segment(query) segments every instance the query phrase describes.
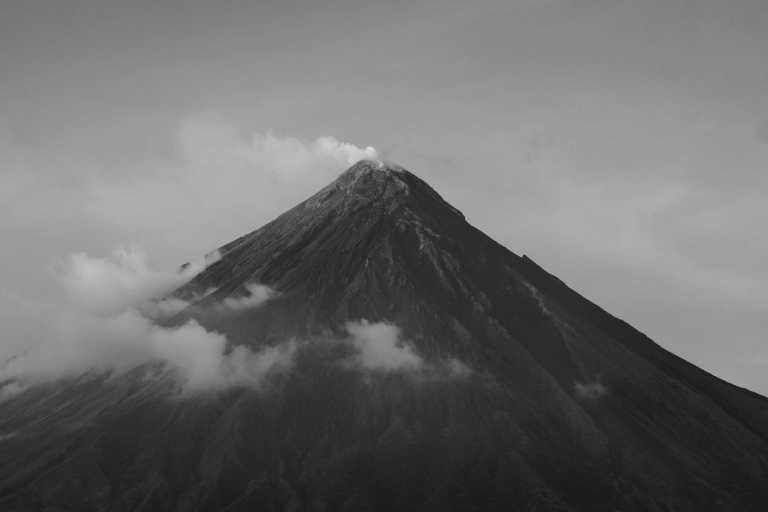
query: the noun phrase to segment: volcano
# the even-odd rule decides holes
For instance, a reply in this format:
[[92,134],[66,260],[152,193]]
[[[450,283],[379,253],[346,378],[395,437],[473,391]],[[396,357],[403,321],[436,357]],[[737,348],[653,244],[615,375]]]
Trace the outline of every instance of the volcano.
[[[0,432],[14,432],[0,439],[0,510],[139,511],[164,510],[365,511],[424,510],[447,511],[604,511],[765,510],[768,505],[768,399],[717,378],[665,350],[637,330],[587,300],[527,257],[516,255],[475,228],[424,181],[397,165],[361,160],[320,191],[266,225],[221,247],[209,266],[172,295],[186,307],[161,323],[170,328],[192,320],[225,336],[231,345],[259,349],[299,340],[291,370],[271,375],[264,384],[180,396],[169,378],[147,378],[148,368],[137,368],[120,376],[90,375],[33,388],[0,404]],[[223,311],[218,305],[250,297],[256,284],[271,291],[257,307]],[[354,340],[359,333],[392,342],[367,354]]]

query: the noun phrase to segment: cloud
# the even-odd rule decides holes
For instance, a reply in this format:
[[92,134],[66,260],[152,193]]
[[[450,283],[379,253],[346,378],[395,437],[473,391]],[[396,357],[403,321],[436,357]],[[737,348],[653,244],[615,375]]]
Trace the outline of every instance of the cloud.
[[[313,140],[304,140],[290,136],[279,136],[270,131],[245,134],[236,126],[214,113],[203,113],[187,117],[182,122],[179,133],[179,141],[184,161],[194,166],[223,165],[230,169],[239,168],[245,171],[244,175],[275,177],[288,182],[315,181],[319,178],[325,179],[362,159],[378,159],[378,151],[371,146],[360,147],[348,142],[343,142],[332,136],[321,136]],[[219,169],[217,179],[223,178]]]
[[241,297],[226,297],[222,303],[222,306],[227,309],[235,311],[240,311],[248,309],[256,308],[262,305],[274,295],[274,291],[269,287],[265,285],[254,283],[245,285],[248,294]]
[[607,395],[608,391],[607,387],[602,384],[599,380],[597,380],[590,382],[576,382],[574,385],[574,391],[578,399],[588,401],[597,400]]
[[[27,301],[5,293],[0,296],[0,316],[5,321],[2,326],[3,345],[0,351],[0,397],[8,398],[35,384],[79,375],[89,371],[120,373],[147,363],[161,363],[176,376],[184,392],[226,388],[234,386],[258,387],[269,373],[289,369],[298,346],[294,340],[256,351],[243,346],[231,346],[223,334],[206,330],[194,320],[173,328],[157,326],[145,313],[166,314],[187,304],[175,299],[153,301],[157,294],[165,294],[194,275],[193,265],[179,274],[154,271],[148,267],[145,255],[134,251],[118,251],[110,258],[93,258],[79,252],[56,267],[55,280],[64,287],[70,300],[64,304],[49,304]],[[250,295],[236,304],[255,305],[253,287]]]
[[20,387],[79,375],[89,371],[121,373],[146,363],[157,362],[163,363],[176,374],[184,390],[188,392],[210,389],[222,389],[234,386],[258,386],[270,371],[289,368],[297,345],[291,342],[255,352],[241,346],[230,348],[224,335],[206,330],[193,320],[174,328],[159,327],[133,310],[110,316],[94,316],[75,311],[62,311],[54,321],[48,337],[36,346],[10,359],[0,370],[0,382],[11,381]]
[[397,372],[405,372],[431,378],[442,378],[465,377],[472,373],[471,369],[458,359],[452,358],[431,362],[427,362],[417,354],[409,342],[401,338],[401,331],[396,325],[386,322],[371,323],[364,319],[345,323],[345,328],[349,335],[348,341],[354,349],[354,353],[347,362],[349,366],[365,371],[386,373]]
[[[369,146],[359,146],[328,135],[305,139],[264,131],[248,131],[215,113],[197,113],[179,120],[174,137],[173,152],[163,157],[152,156],[124,167],[79,171],[73,185],[59,184],[52,178],[44,177],[46,182],[26,184],[29,180],[23,172],[6,181],[9,189],[19,188],[26,201],[10,200],[4,203],[5,209],[12,209],[0,222],[17,224],[23,221],[24,232],[37,231],[48,234],[54,225],[69,239],[83,236],[74,226],[90,225],[97,239],[135,239],[138,232],[142,246],[148,248],[165,263],[183,260],[203,247],[218,246],[260,226],[317,191],[358,160],[378,157],[377,150]],[[62,210],[69,218],[54,219],[40,214],[40,204],[46,204],[45,211]],[[81,246],[91,240],[81,240],[74,246]],[[0,198],[6,192],[0,186]],[[174,244],[166,243],[171,236]]]
[[160,272],[152,270],[148,267],[146,254],[137,249],[118,249],[108,258],[94,258],[85,253],[71,254],[68,259],[54,267],[55,276],[73,301],[89,311],[100,314],[110,314],[119,312],[149,300],[169,293],[191,279],[204,267],[200,264],[188,264],[176,272]]
[[350,342],[357,352],[353,357],[354,364],[362,369],[387,372],[400,371],[412,371],[421,369],[424,364],[422,358],[415,353],[413,348],[400,339],[400,330],[397,326],[387,323],[370,323],[366,320],[347,322],[346,329],[351,337]]
[[[277,294],[270,286],[257,283],[245,284],[246,294],[238,297],[227,297],[220,301],[209,303],[205,305],[197,305],[197,307],[220,314],[235,313],[260,307]],[[145,301],[138,305],[137,309],[146,317],[157,320],[170,318],[184,310],[194,305],[200,300],[214,292],[216,288],[211,288],[200,294],[194,295],[187,300],[171,296],[158,300],[151,300]]]
[[173,317],[193,304],[185,300],[173,297],[168,297],[160,300],[151,300],[143,302],[137,306],[137,310],[144,316],[154,320],[167,319]]
[[206,331],[192,320],[182,327],[175,329],[153,329],[152,348],[156,359],[167,363],[180,371],[185,391],[193,391],[211,389],[220,389],[238,386],[258,387],[267,375],[276,371],[285,371],[291,367],[298,347],[297,341],[291,340],[255,352],[244,346],[234,346],[227,352],[227,340],[223,335]]
[[[259,387],[270,374],[291,369],[300,343],[292,340],[258,350],[230,344],[224,334],[207,330],[193,319],[174,328],[155,324],[152,319],[171,316],[191,304],[187,301],[171,297],[158,299],[189,279],[202,266],[191,265],[176,273],[159,272],[150,268],[145,254],[135,250],[120,250],[105,258],[92,257],[78,252],[55,267],[54,280],[67,291],[68,302],[61,304],[28,301],[5,292],[0,295],[0,317],[4,342],[0,349],[0,399],[7,399],[34,385],[91,372],[119,374],[145,364],[160,363],[177,378],[182,391],[187,394],[205,390],[220,390],[237,386]],[[346,323],[347,338],[342,341],[352,347],[353,353],[344,361],[344,365],[365,372],[386,373],[403,372],[426,379],[468,376],[472,371],[456,358],[426,363],[409,341],[402,339],[400,328],[388,322],[371,323],[364,319]],[[237,298],[227,298],[211,307],[217,310],[239,311],[260,306],[275,294],[268,286],[251,282],[246,287],[248,294]]]
[[250,145],[245,154],[248,161],[256,166],[271,169],[282,177],[292,180],[300,179],[314,168],[323,169],[327,167],[347,167],[362,159],[378,159],[378,152],[371,146],[360,148],[350,143],[342,142],[331,136],[320,137],[311,142],[305,142],[293,137],[278,137],[269,132],[265,134],[254,134]]
[[449,358],[449,359],[442,361],[437,366],[437,373],[445,376],[458,378],[467,377],[472,373],[472,369],[461,361],[455,358]]
[[[186,263],[176,272],[162,272],[150,269],[145,252],[136,248],[115,250],[108,258],[92,257],[85,253],[74,253],[53,268],[56,278],[74,302],[91,312],[103,315],[118,313],[133,308],[152,319],[169,318],[189,307],[193,302],[211,293],[213,289],[189,300],[166,296],[190,280],[204,268],[220,260],[221,256],[218,250],[207,253],[202,262]],[[274,290],[264,284],[250,283],[245,286],[247,293],[240,297],[228,297],[213,307],[219,311],[240,311],[259,307],[275,295]]]
[[26,388],[17,382],[11,381],[12,382],[0,383],[0,402],[4,401],[17,395],[23,392]]

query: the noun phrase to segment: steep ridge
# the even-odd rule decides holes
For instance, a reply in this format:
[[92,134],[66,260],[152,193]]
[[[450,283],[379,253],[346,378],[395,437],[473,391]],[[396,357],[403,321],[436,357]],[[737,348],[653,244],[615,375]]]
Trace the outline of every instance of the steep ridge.
[[[517,256],[467,223],[464,216],[415,175],[395,165],[362,160],[321,191],[261,228],[221,247],[219,259],[173,295],[191,305],[166,323],[180,324],[192,319],[227,336],[232,343],[257,348],[296,338],[305,342],[291,373],[274,378],[266,389],[241,389],[178,399],[169,379],[147,380],[145,367],[117,380],[88,376],[63,385],[32,390],[0,406],[0,431],[24,432],[0,443],[0,503],[5,510],[34,510],[48,505],[73,510],[671,510],[762,510],[768,499],[768,399],[723,382],[674,355],[577,294],[526,257]],[[344,338],[346,321],[392,322],[432,371],[360,372],[343,365],[344,347],[323,340]],[[246,295],[250,284],[268,285],[276,293],[259,308],[224,315],[214,305]],[[453,361],[462,371],[444,371],[445,361]]]

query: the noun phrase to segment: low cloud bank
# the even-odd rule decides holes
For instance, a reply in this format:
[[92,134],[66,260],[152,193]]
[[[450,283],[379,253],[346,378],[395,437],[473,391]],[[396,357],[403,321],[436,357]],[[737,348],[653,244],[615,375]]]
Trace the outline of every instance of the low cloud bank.
[[444,360],[436,362],[427,362],[417,354],[411,343],[401,338],[401,329],[395,325],[387,322],[372,323],[364,320],[347,322],[345,327],[349,335],[348,341],[353,348],[355,352],[347,361],[350,366],[363,371],[372,372],[404,372],[426,376],[461,377],[469,375],[472,371],[465,364],[454,358]]
[[74,311],[60,313],[54,321],[51,336],[26,352],[11,358],[0,371],[0,381],[14,381],[17,385],[15,391],[21,391],[25,386],[78,375],[90,371],[121,373],[146,363],[159,362],[166,364],[178,377],[184,391],[188,392],[209,389],[221,389],[239,385],[258,386],[266,374],[274,369],[283,369],[290,366],[297,346],[292,342],[255,352],[240,346],[228,350],[228,343],[224,335],[206,330],[193,320],[177,328],[162,328],[132,310],[106,317],[84,315]]
[[[0,398],[21,392],[28,386],[93,371],[120,373],[146,363],[161,362],[177,375],[184,392],[240,386],[259,386],[269,373],[286,369],[291,366],[298,345],[292,341],[255,352],[244,346],[230,347],[224,335],[206,330],[193,320],[173,329],[156,325],[143,312],[166,313],[185,307],[184,301],[169,299],[153,302],[153,298],[171,291],[193,277],[203,266],[191,265],[178,273],[164,273],[150,270],[144,255],[135,251],[118,251],[110,258],[92,258],[84,254],[76,254],[55,267],[55,280],[62,285],[71,301],[65,304],[36,304],[6,295],[1,296],[3,315],[9,322],[3,325],[3,338],[15,340],[0,349]],[[235,304],[239,307],[257,307],[268,293],[261,288],[252,287],[250,295]]]
[[[75,254],[55,267],[54,280],[63,287],[69,300],[62,304],[45,304],[28,301],[0,292],[0,315],[3,343],[0,347],[0,400],[15,395],[34,385],[80,375],[89,371],[118,374],[148,363],[162,363],[177,378],[183,393],[207,390],[220,390],[238,386],[259,387],[270,374],[291,369],[300,344],[293,340],[256,351],[244,346],[232,346],[223,334],[207,330],[194,320],[177,327],[164,327],[154,323],[153,319],[175,314],[190,305],[186,301],[175,298],[158,299],[192,278],[205,264],[189,265],[177,273],[164,273],[151,270],[143,253],[122,249],[108,258],[92,258],[85,254]],[[340,341],[353,349],[343,362],[344,366],[369,374],[399,372],[427,379],[465,376],[471,373],[468,367],[454,358],[432,362],[425,361],[396,325],[386,322],[371,323],[364,319],[345,323],[347,337]],[[247,295],[227,299],[210,306],[216,311],[238,312],[261,306],[276,293],[264,284],[246,284]]]

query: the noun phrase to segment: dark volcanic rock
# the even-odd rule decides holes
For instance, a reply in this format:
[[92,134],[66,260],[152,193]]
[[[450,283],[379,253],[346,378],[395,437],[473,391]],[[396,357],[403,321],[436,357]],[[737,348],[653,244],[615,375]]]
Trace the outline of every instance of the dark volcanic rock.
[[[313,510],[321,511],[458,510],[764,510],[768,495],[768,400],[714,377],[661,348],[638,331],[589,302],[527,258],[517,256],[468,224],[462,215],[419,178],[400,168],[363,160],[327,187],[265,226],[220,248],[222,257],[174,295],[195,302],[170,323],[193,318],[209,328],[224,332],[233,343],[261,347],[296,337],[308,341],[291,372],[271,380],[263,390],[240,389],[178,398],[169,379],[146,380],[143,367],[121,378],[88,377],[33,389],[0,405],[0,432],[15,432],[0,441],[0,510]],[[428,363],[457,359],[472,370],[466,375],[419,379],[402,373],[364,374],[335,363],[327,345],[312,340],[342,334],[346,320],[393,321]],[[271,286],[278,294],[260,308],[224,315],[213,305],[246,293],[246,284],[259,282]]]

